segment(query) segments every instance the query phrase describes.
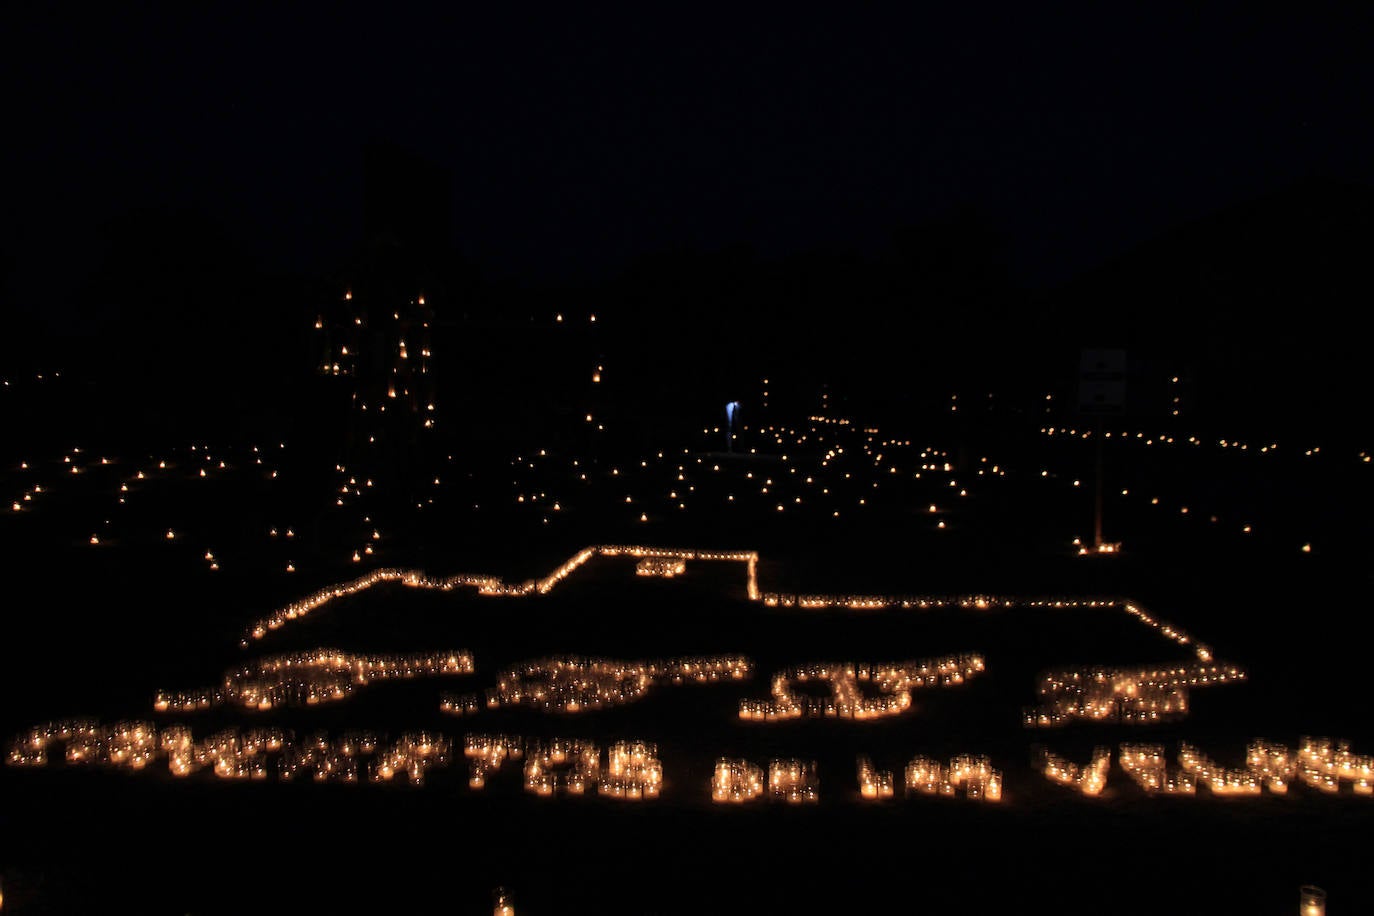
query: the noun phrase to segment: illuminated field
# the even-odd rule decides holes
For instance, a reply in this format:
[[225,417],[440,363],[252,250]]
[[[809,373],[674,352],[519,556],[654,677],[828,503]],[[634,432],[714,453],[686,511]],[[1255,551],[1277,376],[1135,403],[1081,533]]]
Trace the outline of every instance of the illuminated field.
[[[599,793],[638,801],[670,796],[678,806],[703,803],[757,799],[763,789],[740,792],[767,764],[772,795],[791,801],[876,801],[894,795],[890,766],[905,767],[905,796],[965,794],[988,802],[1053,797],[1062,784],[1094,797],[1111,785],[1144,792],[1193,792],[1199,782],[1216,794],[1284,792],[1294,779],[1323,794],[1371,794],[1372,761],[1326,739],[1304,739],[1297,747],[1259,738],[1229,767],[1181,736],[1175,765],[1163,743],[1122,742],[1118,753],[1095,743],[1088,770],[1037,742],[1028,767],[1024,733],[1088,722],[1127,730],[1189,721],[1197,688],[1237,688],[1247,679],[1245,669],[1213,658],[1214,649],[1126,599],[971,595],[777,594],[758,581],[756,553],[618,546],[587,548],[540,578],[512,584],[487,574],[434,578],[416,572],[384,570],[301,599],[251,625],[244,648],[288,641],[291,647],[227,671],[214,687],[160,691],[151,700],[152,719],[58,720],[15,738],[7,761],[14,767],[46,767],[55,753],[67,763],[143,770],[164,760],[170,775],[291,780],[304,769],[318,781],[465,780],[470,791],[524,791],[539,795]],[[385,614],[387,643],[409,640],[425,650],[356,654],[375,640],[376,616]],[[438,678],[469,680],[468,690],[435,689]],[[1122,772],[1110,780],[1115,755]]]
[[[1338,547],[1316,527],[1294,529],[1171,493],[1187,476],[1124,484],[1112,507],[1127,548],[1120,556],[1080,558],[1071,542],[1084,507],[1076,438],[966,458],[815,415],[806,427],[750,429],[740,442],[760,455],[666,452],[596,465],[535,449],[511,465],[501,508],[447,483],[411,518],[375,516],[365,476],[337,471],[351,499],[314,508],[279,481],[328,477],[289,448],[185,450],[133,461],[74,451],[6,471],[19,507],[4,518],[8,558],[45,584],[48,602],[20,612],[60,650],[30,660],[12,638],[3,779],[10,836],[5,854],[32,875],[54,862],[114,885],[149,867],[186,911],[217,912],[267,899],[305,908],[435,904],[482,912],[495,884],[513,886],[521,913],[612,906],[622,912],[772,911],[911,893],[916,901],[991,908],[989,873],[1016,877],[1048,902],[1066,873],[1123,912],[1158,912],[1191,877],[1121,900],[1122,873],[1153,875],[1181,857],[1234,883],[1233,857],[1262,864],[1284,894],[1334,861],[1352,875],[1368,810],[1371,737],[1358,710],[1358,653],[1341,610],[1362,600],[1326,560]],[[724,899],[739,871],[788,878],[757,900]],[[1132,440],[1141,476],[1156,469],[1160,444]],[[1166,453],[1194,461],[1202,445]],[[437,817],[445,841],[426,840]],[[1258,883],[1250,901],[1277,893]]]

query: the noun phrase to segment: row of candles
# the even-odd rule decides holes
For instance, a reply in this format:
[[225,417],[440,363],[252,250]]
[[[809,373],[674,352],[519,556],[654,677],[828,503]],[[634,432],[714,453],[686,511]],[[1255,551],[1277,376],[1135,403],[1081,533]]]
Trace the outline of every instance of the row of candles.
[[[358,783],[362,771],[371,782],[389,782],[404,774],[409,783],[421,786],[429,769],[447,767],[453,755],[453,739],[435,732],[408,732],[389,742],[369,731],[346,732],[336,738],[320,732],[298,741],[292,731],[279,728],[227,729],[197,740],[184,724],[159,728],[148,721],[120,721],[106,727],[93,719],[52,721],[14,740],[6,761],[15,767],[42,767],[60,744],[65,762],[142,770],[163,756],[172,775],[183,777],[202,770],[224,779],[266,779],[273,757],[278,778],[289,781],[304,773],[317,782]],[[1116,761],[1134,784],[1151,794],[1195,794],[1199,784],[1218,796],[1284,794],[1294,780],[1324,794],[1339,794],[1347,783],[1353,795],[1374,796],[1374,755],[1354,754],[1346,741],[1304,736],[1296,747],[1261,738],[1248,743],[1244,767],[1221,766],[1193,743],[1180,742],[1172,770],[1163,743],[1122,743]],[[463,743],[470,788],[480,790],[508,762],[522,761],[521,778],[525,791],[538,795],[581,795],[595,788],[600,795],[630,800],[653,799],[662,792],[663,766],[654,744],[638,740],[613,742],[604,759],[596,742],[580,739],[528,739],[510,735],[468,734]],[[816,763],[795,758],[772,758],[765,770],[743,758],[720,757],[716,762],[711,782],[712,801],[737,804],[765,797],[792,803],[817,801],[820,793]],[[1001,801],[1004,775],[983,755],[961,754],[944,762],[918,753],[905,765],[903,784],[908,795],[964,796],[972,800]],[[1112,766],[1110,747],[1098,746],[1084,765],[1042,747],[1035,766],[1047,779],[1086,796],[1101,795]],[[894,773],[876,768],[867,756],[856,760],[859,796],[873,801],[894,797]]]
[[[1122,442],[1145,446],[1188,445],[1199,447],[1209,444],[1197,435],[1190,436],[1185,440],[1166,434],[1148,434],[1142,431],[1134,432],[1122,431],[1115,434],[1115,438]],[[1247,443],[1233,439],[1221,438],[1213,441],[1219,449],[1233,452],[1260,455],[1272,455],[1277,453],[1279,445],[1275,442],[1253,448]],[[1074,428],[1044,427],[1039,432],[1050,437],[1059,436],[1079,440],[1089,439],[1094,435],[1093,431]],[[1307,458],[1321,456],[1322,449],[1318,446],[1302,451]],[[1371,454],[1361,450],[1356,457],[1357,462],[1371,464]],[[1246,521],[1239,526],[1241,534],[1250,535],[1255,527]],[[1097,552],[1114,552],[1115,545],[1097,545]],[[1081,555],[1092,553],[1088,547],[1075,540]],[[1311,553],[1312,547],[1310,542],[1300,545],[1301,552]],[[1180,505],[1180,515],[1191,515],[1188,505]],[[1114,431],[1105,431],[1102,435],[1105,440],[1114,438]],[[1220,520],[1216,514],[1207,515],[1213,524]],[[1161,501],[1157,496],[1150,499],[1151,505],[1159,505]],[[1122,489],[1121,496],[1130,496],[1130,489]],[[1041,476],[1048,478],[1050,472],[1044,471]],[[1194,518],[1200,514],[1193,512]],[[1074,486],[1079,486],[1075,479]]]
[[[1196,447],[1207,446],[1209,442],[1194,434],[1181,441],[1176,435],[1163,432],[1153,434],[1138,430],[1134,432],[1105,430],[1101,434],[1104,439],[1116,438],[1120,441],[1148,446],[1157,445],[1190,445]],[[1252,448],[1250,443],[1231,438],[1220,438],[1215,440],[1216,447],[1223,450],[1227,449],[1254,454],[1272,454],[1278,451],[1279,443],[1272,442]],[[1040,428],[1041,434],[1050,437],[1060,436],[1075,439],[1090,439],[1095,433],[1090,429],[1051,426]],[[1306,457],[1320,456],[1322,451],[1319,445],[1303,450]],[[1369,464],[1369,455],[1364,451],[1360,451],[1355,460]]]
[[863,610],[956,608],[975,610],[1020,608],[1041,609],[1119,609],[1181,647],[1187,647],[1202,663],[1213,660],[1212,647],[1198,642],[1180,628],[1155,617],[1134,601],[1114,598],[1025,598],[985,595],[784,594],[760,591],[757,577],[758,553],[753,551],[710,551],[653,547],[641,545],[604,545],[583,548],[543,578],[507,583],[495,576],[464,574],[435,579],[415,570],[379,569],[357,579],[327,587],[294,602],[251,624],[241,642],[242,647],[336,600],[365,591],[382,582],[399,582],[409,587],[445,591],[461,587],[474,588],[479,595],[520,596],[546,594],[595,556],[635,558],[637,575],[646,575],[639,566],[648,560],[665,563],[680,576],[688,561],[737,562],[745,565],[747,597],[768,607]]
[[302,618],[336,600],[363,592],[381,583],[398,582],[408,587],[430,590],[449,591],[459,588],[471,588],[483,596],[525,597],[534,594],[546,594],[595,556],[626,556],[638,559],[660,559],[670,561],[712,561],[738,562],[745,565],[748,578],[747,590],[752,600],[757,600],[757,553],[750,551],[719,551],[685,550],[639,546],[605,545],[583,548],[543,578],[508,583],[495,576],[471,574],[462,574],[441,578],[430,577],[419,571],[388,568],[377,569],[353,580],[325,587],[251,623],[240,643],[244,647],[291,622]]

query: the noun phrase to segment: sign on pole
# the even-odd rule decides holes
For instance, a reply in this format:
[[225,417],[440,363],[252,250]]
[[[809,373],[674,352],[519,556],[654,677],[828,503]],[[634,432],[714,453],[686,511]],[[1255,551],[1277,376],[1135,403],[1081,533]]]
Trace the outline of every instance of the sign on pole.
[[1126,362],[1125,351],[1120,349],[1084,349],[1081,356],[1079,386],[1079,412],[1090,414],[1117,414],[1125,410]]

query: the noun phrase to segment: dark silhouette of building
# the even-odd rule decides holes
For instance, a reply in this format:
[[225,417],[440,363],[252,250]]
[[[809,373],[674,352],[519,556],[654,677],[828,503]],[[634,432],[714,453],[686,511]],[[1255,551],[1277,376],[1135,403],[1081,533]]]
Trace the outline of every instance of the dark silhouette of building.
[[437,473],[439,413],[434,334],[436,299],[443,299],[442,265],[449,246],[450,179],[444,170],[394,146],[374,144],[365,151],[364,237],[358,250],[342,272],[336,298],[315,316],[317,367],[323,375],[339,380],[339,399],[348,402],[341,465],[373,482],[373,488],[416,502]]
[[392,144],[372,143],[364,150],[364,237],[368,245],[383,243],[399,247],[432,263],[443,257],[451,241],[452,180],[446,169]]

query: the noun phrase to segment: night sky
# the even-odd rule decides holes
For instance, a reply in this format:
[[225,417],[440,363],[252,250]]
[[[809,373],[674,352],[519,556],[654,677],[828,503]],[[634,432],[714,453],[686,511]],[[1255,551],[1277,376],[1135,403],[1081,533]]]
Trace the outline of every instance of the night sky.
[[360,239],[363,145],[372,139],[396,142],[452,171],[453,246],[483,267],[518,280],[551,283],[614,275],[634,256],[666,249],[746,245],[767,256],[836,246],[863,251],[882,246],[894,229],[957,213],[978,220],[1003,237],[1011,275],[1028,286],[1057,283],[1173,225],[1310,177],[1374,184],[1368,6],[1270,13],[1259,7],[1225,9],[964,7],[894,14],[852,11],[705,14],[697,6],[645,16],[455,5],[445,13],[302,11],[115,6],[77,13],[45,3],[10,6],[0,36],[5,100],[4,308],[34,314],[71,299],[125,214],[142,208],[198,213],[272,268],[307,273],[336,263]]

